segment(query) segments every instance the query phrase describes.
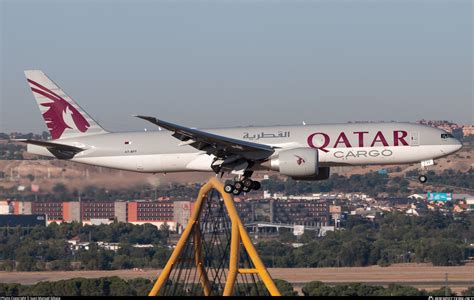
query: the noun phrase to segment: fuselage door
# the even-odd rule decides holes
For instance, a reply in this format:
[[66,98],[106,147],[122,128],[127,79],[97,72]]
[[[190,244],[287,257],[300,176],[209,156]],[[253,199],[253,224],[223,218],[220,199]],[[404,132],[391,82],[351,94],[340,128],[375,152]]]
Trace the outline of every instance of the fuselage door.
[[138,171],[143,171],[144,169],[144,164],[143,159],[139,156],[135,156],[134,159],[135,157],[136,169]]
[[420,145],[419,136],[419,132],[411,132],[410,135],[410,146],[418,146]]

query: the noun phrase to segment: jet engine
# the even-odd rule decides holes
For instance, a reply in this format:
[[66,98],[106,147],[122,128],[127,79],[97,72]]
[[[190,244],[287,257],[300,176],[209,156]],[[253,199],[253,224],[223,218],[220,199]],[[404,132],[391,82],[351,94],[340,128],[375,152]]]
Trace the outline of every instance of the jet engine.
[[326,180],[329,178],[330,174],[330,168],[328,167],[319,167],[318,169],[318,173],[317,175],[307,176],[302,177],[292,176],[292,179],[296,180],[300,180],[315,181]]
[[314,176],[318,174],[318,150],[311,148],[293,148],[295,149],[283,150],[279,152],[278,157],[271,159],[269,167],[267,162],[266,166],[273,170],[278,171],[283,175],[294,177],[301,177]]

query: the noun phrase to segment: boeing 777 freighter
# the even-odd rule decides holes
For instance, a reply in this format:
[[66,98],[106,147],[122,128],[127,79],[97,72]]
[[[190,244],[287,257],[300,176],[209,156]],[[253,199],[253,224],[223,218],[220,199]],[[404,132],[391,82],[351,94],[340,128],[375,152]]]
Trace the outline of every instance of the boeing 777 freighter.
[[[260,183],[251,179],[253,172],[259,170],[272,170],[298,180],[324,180],[329,178],[331,166],[383,165],[421,163],[422,170],[434,163],[434,159],[446,156],[459,150],[463,145],[449,133],[439,129],[417,124],[405,123],[355,123],[290,126],[244,127],[220,129],[194,129],[171,123],[149,116],[136,116],[166,130],[146,132],[109,132],[92,119],[81,107],[40,70],[25,71],[27,80],[51,135],[51,141],[21,140],[29,145],[27,149],[30,153],[87,164],[137,172],[156,173],[200,171],[213,171],[217,174],[231,173],[237,175],[234,182],[225,185],[225,191],[237,195],[260,187]],[[421,171],[420,182],[426,182],[427,178]]]

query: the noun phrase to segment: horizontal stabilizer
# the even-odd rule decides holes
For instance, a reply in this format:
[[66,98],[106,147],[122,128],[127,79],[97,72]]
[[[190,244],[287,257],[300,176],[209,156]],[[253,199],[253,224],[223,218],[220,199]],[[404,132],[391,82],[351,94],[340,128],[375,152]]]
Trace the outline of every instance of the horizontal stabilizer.
[[12,141],[15,141],[40,146],[47,148],[54,156],[60,159],[69,159],[73,158],[76,154],[87,149],[85,149],[69,145],[58,143],[53,142],[36,140],[26,139],[16,139]]

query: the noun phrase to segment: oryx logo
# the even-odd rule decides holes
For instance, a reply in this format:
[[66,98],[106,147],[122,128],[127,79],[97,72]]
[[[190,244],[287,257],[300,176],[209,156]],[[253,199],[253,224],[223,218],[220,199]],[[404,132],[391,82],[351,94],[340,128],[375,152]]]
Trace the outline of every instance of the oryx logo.
[[46,112],[43,113],[43,117],[50,132],[53,139],[59,139],[63,133],[67,128],[72,129],[76,129],[82,132],[86,132],[90,126],[88,122],[81,114],[78,110],[63,98],[49,89],[28,78],[28,82],[33,85],[31,88],[33,92],[52,100],[52,102],[48,102],[40,103],[40,105],[48,108]]
[[304,164],[305,162],[304,158],[300,157],[302,156],[295,155],[295,156],[297,159],[297,161],[296,161],[298,165]]

